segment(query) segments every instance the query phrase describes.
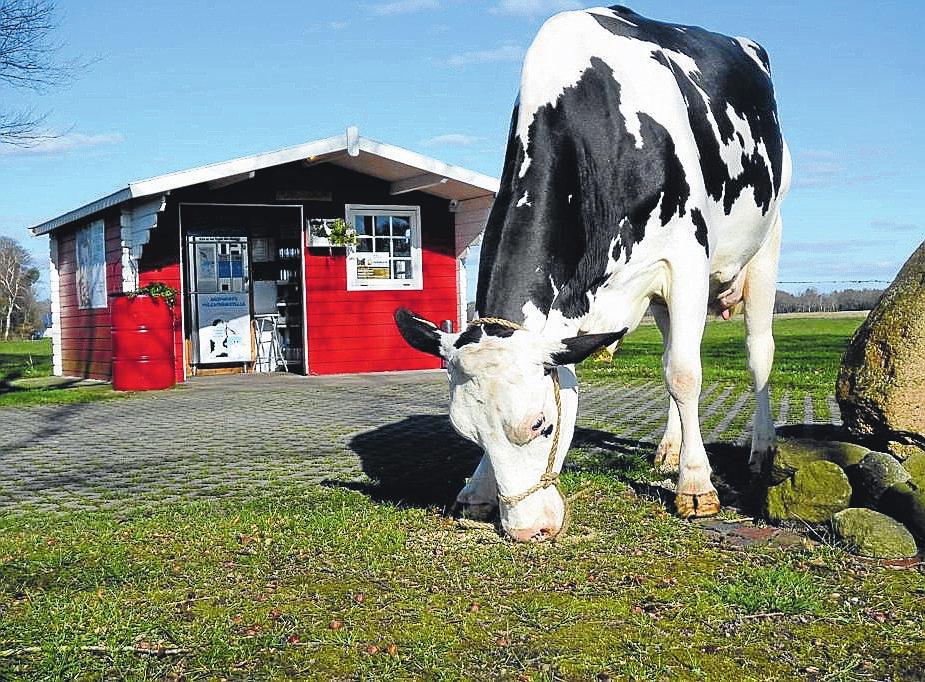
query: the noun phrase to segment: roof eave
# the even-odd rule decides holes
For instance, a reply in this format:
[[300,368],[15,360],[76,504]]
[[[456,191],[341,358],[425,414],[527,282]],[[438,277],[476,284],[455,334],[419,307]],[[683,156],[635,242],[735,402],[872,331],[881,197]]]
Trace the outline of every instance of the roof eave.
[[484,195],[497,194],[500,184],[499,179],[434,159],[403,148],[358,136],[354,127],[345,135],[339,135],[287,148],[215,163],[132,182],[126,187],[93,202],[29,228],[34,236],[39,236],[88,216],[132,199],[167,193],[173,190],[240,174],[244,174],[300,160],[306,160],[344,151],[353,156],[363,152],[382,157],[484,190]]

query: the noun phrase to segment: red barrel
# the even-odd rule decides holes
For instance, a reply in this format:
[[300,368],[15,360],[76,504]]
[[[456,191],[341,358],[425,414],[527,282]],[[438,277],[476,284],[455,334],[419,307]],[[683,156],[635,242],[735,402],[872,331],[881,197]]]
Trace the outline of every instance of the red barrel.
[[111,298],[112,350],[113,355],[112,384],[114,389],[120,391],[134,391],[157,390],[171,387],[176,384],[174,362],[174,316],[172,310],[162,298],[143,295],[134,296],[118,295]]

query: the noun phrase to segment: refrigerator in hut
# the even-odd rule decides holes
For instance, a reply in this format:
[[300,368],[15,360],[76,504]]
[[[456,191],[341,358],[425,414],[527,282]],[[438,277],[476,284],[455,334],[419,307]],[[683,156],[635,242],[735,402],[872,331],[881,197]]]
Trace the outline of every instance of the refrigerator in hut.
[[251,328],[251,311],[249,295],[248,237],[190,236],[188,240],[190,259],[190,308],[194,332],[192,336],[193,356],[197,364],[246,363],[252,361]]

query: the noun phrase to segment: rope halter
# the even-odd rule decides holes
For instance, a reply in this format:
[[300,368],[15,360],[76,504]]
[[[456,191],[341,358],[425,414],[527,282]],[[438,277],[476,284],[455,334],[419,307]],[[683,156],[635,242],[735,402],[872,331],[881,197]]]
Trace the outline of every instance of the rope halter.
[[[554,471],[560,436],[560,427],[562,415],[560,383],[557,368],[553,368],[550,373],[553,384],[553,391],[557,414],[552,441],[545,471],[541,476],[538,482],[521,493],[514,495],[504,495],[499,492],[498,497],[500,501],[507,505],[512,505],[520,502],[536,492],[554,486],[565,503],[566,499],[559,487],[559,473]],[[474,320],[469,323],[469,328],[489,324],[493,324],[516,330],[526,330],[523,326],[502,318],[487,317]]]

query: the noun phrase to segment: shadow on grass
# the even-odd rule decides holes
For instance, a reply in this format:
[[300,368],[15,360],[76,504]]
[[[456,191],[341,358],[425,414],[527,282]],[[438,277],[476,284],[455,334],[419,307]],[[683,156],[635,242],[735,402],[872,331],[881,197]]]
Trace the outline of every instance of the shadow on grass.
[[[415,506],[450,508],[468,476],[472,474],[481,456],[481,449],[456,434],[446,415],[415,415],[355,436],[348,445],[360,459],[362,469],[373,483],[349,483],[329,481],[327,485],[356,489],[377,501]],[[657,481],[668,477],[655,475],[651,467],[656,443],[619,437],[609,432],[578,427],[572,443],[572,453],[565,466],[565,471],[592,471],[614,476],[640,493],[660,500],[667,509],[673,509],[673,493]],[[748,465],[750,447],[726,442],[713,442],[706,446],[713,472],[713,480],[724,506],[748,515],[759,515],[765,489],[752,483]],[[782,426],[779,430],[781,436],[844,440],[845,436],[840,427],[820,424]]]

